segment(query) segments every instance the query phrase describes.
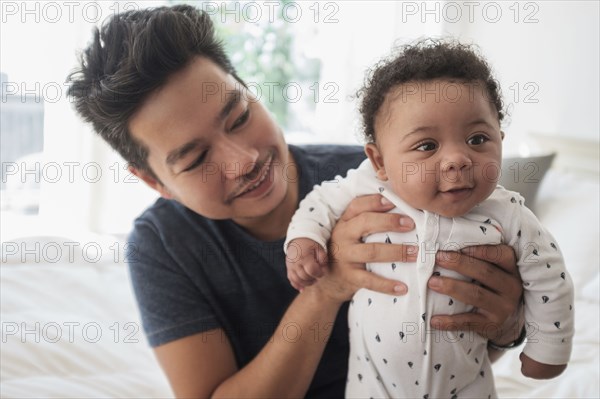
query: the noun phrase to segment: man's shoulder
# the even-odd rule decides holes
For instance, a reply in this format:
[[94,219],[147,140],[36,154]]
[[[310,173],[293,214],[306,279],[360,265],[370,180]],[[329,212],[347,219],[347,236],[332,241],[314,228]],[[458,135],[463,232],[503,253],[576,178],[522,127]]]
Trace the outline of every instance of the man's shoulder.
[[198,226],[208,220],[188,209],[174,200],[168,200],[163,198],[159,198],[140,215],[135,219],[133,229],[130,235],[130,240],[137,241],[148,239],[148,236],[155,235],[163,242],[168,242],[171,238],[188,229],[193,225]]
[[136,223],[138,221],[151,223],[158,217],[167,215],[170,216],[176,215],[182,212],[184,209],[177,209],[180,208],[180,204],[172,200],[168,200],[160,197],[151,205],[147,208],[136,218]]
[[306,145],[298,146],[290,145],[290,149],[301,169],[310,172],[315,179],[313,184],[317,184],[325,180],[330,180],[339,175],[345,176],[348,170],[359,166],[362,161],[366,158],[363,147],[356,145],[341,145],[327,144],[325,145]]
[[317,160],[326,159],[335,159],[341,157],[358,158],[365,159],[364,146],[354,145],[324,144],[313,144],[311,145],[290,145],[291,153],[302,152],[307,157]]

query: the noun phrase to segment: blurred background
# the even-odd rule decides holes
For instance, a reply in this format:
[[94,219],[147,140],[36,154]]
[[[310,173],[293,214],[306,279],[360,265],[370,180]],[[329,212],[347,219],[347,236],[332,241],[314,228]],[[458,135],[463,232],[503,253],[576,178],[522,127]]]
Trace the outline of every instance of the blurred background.
[[[505,154],[533,155],[539,150],[537,142],[567,137],[589,144],[589,150],[597,153],[600,145],[599,108],[599,1],[477,2],[346,1],[278,2],[184,1],[210,13],[240,75],[271,112],[282,127],[290,143],[338,143],[361,144],[354,94],[361,84],[366,70],[395,46],[424,37],[451,37],[478,45],[499,79],[507,108]],[[1,100],[1,225],[3,238],[29,233],[90,231],[124,236],[131,228],[133,220],[157,195],[127,172],[126,163],[77,118],[67,95],[66,76],[76,65],[76,56],[91,38],[91,30],[113,14],[130,9],[183,3],[178,1],[154,1],[40,2],[2,1],[0,42]],[[598,157],[588,167],[597,173]]]

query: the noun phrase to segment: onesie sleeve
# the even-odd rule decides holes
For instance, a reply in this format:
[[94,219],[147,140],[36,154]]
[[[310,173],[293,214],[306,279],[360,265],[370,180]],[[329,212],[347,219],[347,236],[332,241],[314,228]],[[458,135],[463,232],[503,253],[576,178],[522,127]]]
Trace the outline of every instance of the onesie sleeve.
[[356,169],[350,170],[345,178],[338,175],[335,179],[314,186],[313,190],[300,202],[299,207],[293,217],[288,229],[284,247],[286,253],[290,241],[297,238],[308,238],[320,244],[325,250],[333,228],[353,198],[361,195],[375,193],[373,187],[375,183],[375,173],[368,158]]
[[524,353],[531,358],[541,363],[559,365],[568,363],[572,348],[572,338],[574,334],[574,289],[572,280],[566,268],[563,256],[555,239],[541,224],[534,214],[524,204],[524,198],[513,192],[509,199],[515,209],[515,228],[509,244],[516,250],[517,261],[524,288],[524,300],[527,337]]

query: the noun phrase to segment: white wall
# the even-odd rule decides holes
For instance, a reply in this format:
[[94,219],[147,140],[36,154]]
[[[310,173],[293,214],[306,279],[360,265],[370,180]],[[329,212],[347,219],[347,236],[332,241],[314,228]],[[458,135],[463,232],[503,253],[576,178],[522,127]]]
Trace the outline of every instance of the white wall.
[[354,97],[364,80],[366,71],[377,62],[388,55],[394,46],[420,37],[440,35],[443,25],[432,20],[422,23],[418,18],[402,20],[403,2],[393,1],[338,1],[335,15],[336,23],[319,24],[320,52],[322,58],[321,85],[332,84],[340,90],[335,95],[336,104],[328,103],[321,99],[316,106],[316,119],[313,128],[316,134],[308,140],[316,141],[346,143],[362,143],[360,135],[360,120],[357,111],[358,102]]
[[[519,23],[514,23],[515,11],[509,8],[514,2],[502,3],[502,10],[508,16],[497,23],[490,23],[479,17],[472,23],[462,23],[460,38],[477,43],[491,62],[502,87],[506,104],[512,104],[511,122],[506,128],[507,138],[504,146],[509,150],[522,141],[527,141],[527,135],[532,132],[553,136],[562,136],[599,141],[599,48],[599,1],[545,1],[541,2],[520,3]],[[529,14],[538,21],[531,23],[523,22]],[[538,102],[527,102],[526,95],[531,95],[529,99]]]
[[334,81],[340,88],[340,105],[317,103],[316,139],[322,141],[357,142],[355,114],[348,114],[356,108],[356,101],[347,98],[361,83],[366,69],[389,52],[394,43],[403,43],[427,36],[454,36],[462,41],[477,44],[490,63],[501,85],[505,102],[510,111],[505,124],[505,153],[517,152],[518,148],[530,142],[529,132],[537,132],[543,135],[572,137],[599,142],[599,17],[599,1],[479,2],[454,1],[436,2],[362,2],[339,2],[338,23],[320,26],[323,66],[322,81]]

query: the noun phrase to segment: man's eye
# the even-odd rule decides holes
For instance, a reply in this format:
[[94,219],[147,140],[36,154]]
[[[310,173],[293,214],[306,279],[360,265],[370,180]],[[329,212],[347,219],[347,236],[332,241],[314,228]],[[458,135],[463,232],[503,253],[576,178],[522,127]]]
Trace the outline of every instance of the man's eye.
[[470,145],[480,145],[490,140],[484,135],[478,134],[480,135],[476,135],[468,139],[467,143]]
[[207,152],[208,151],[205,151],[200,154],[200,155],[195,161],[182,171],[185,172],[187,172],[192,170],[199,166],[204,160],[206,156]]
[[245,112],[237,119],[231,128],[231,130],[235,130],[238,127],[242,125],[248,120],[250,112],[250,110],[248,107]]
[[418,151],[432,151],[436,149],[436,144],[432,142],[425,142],[420,144],[414,148]]

